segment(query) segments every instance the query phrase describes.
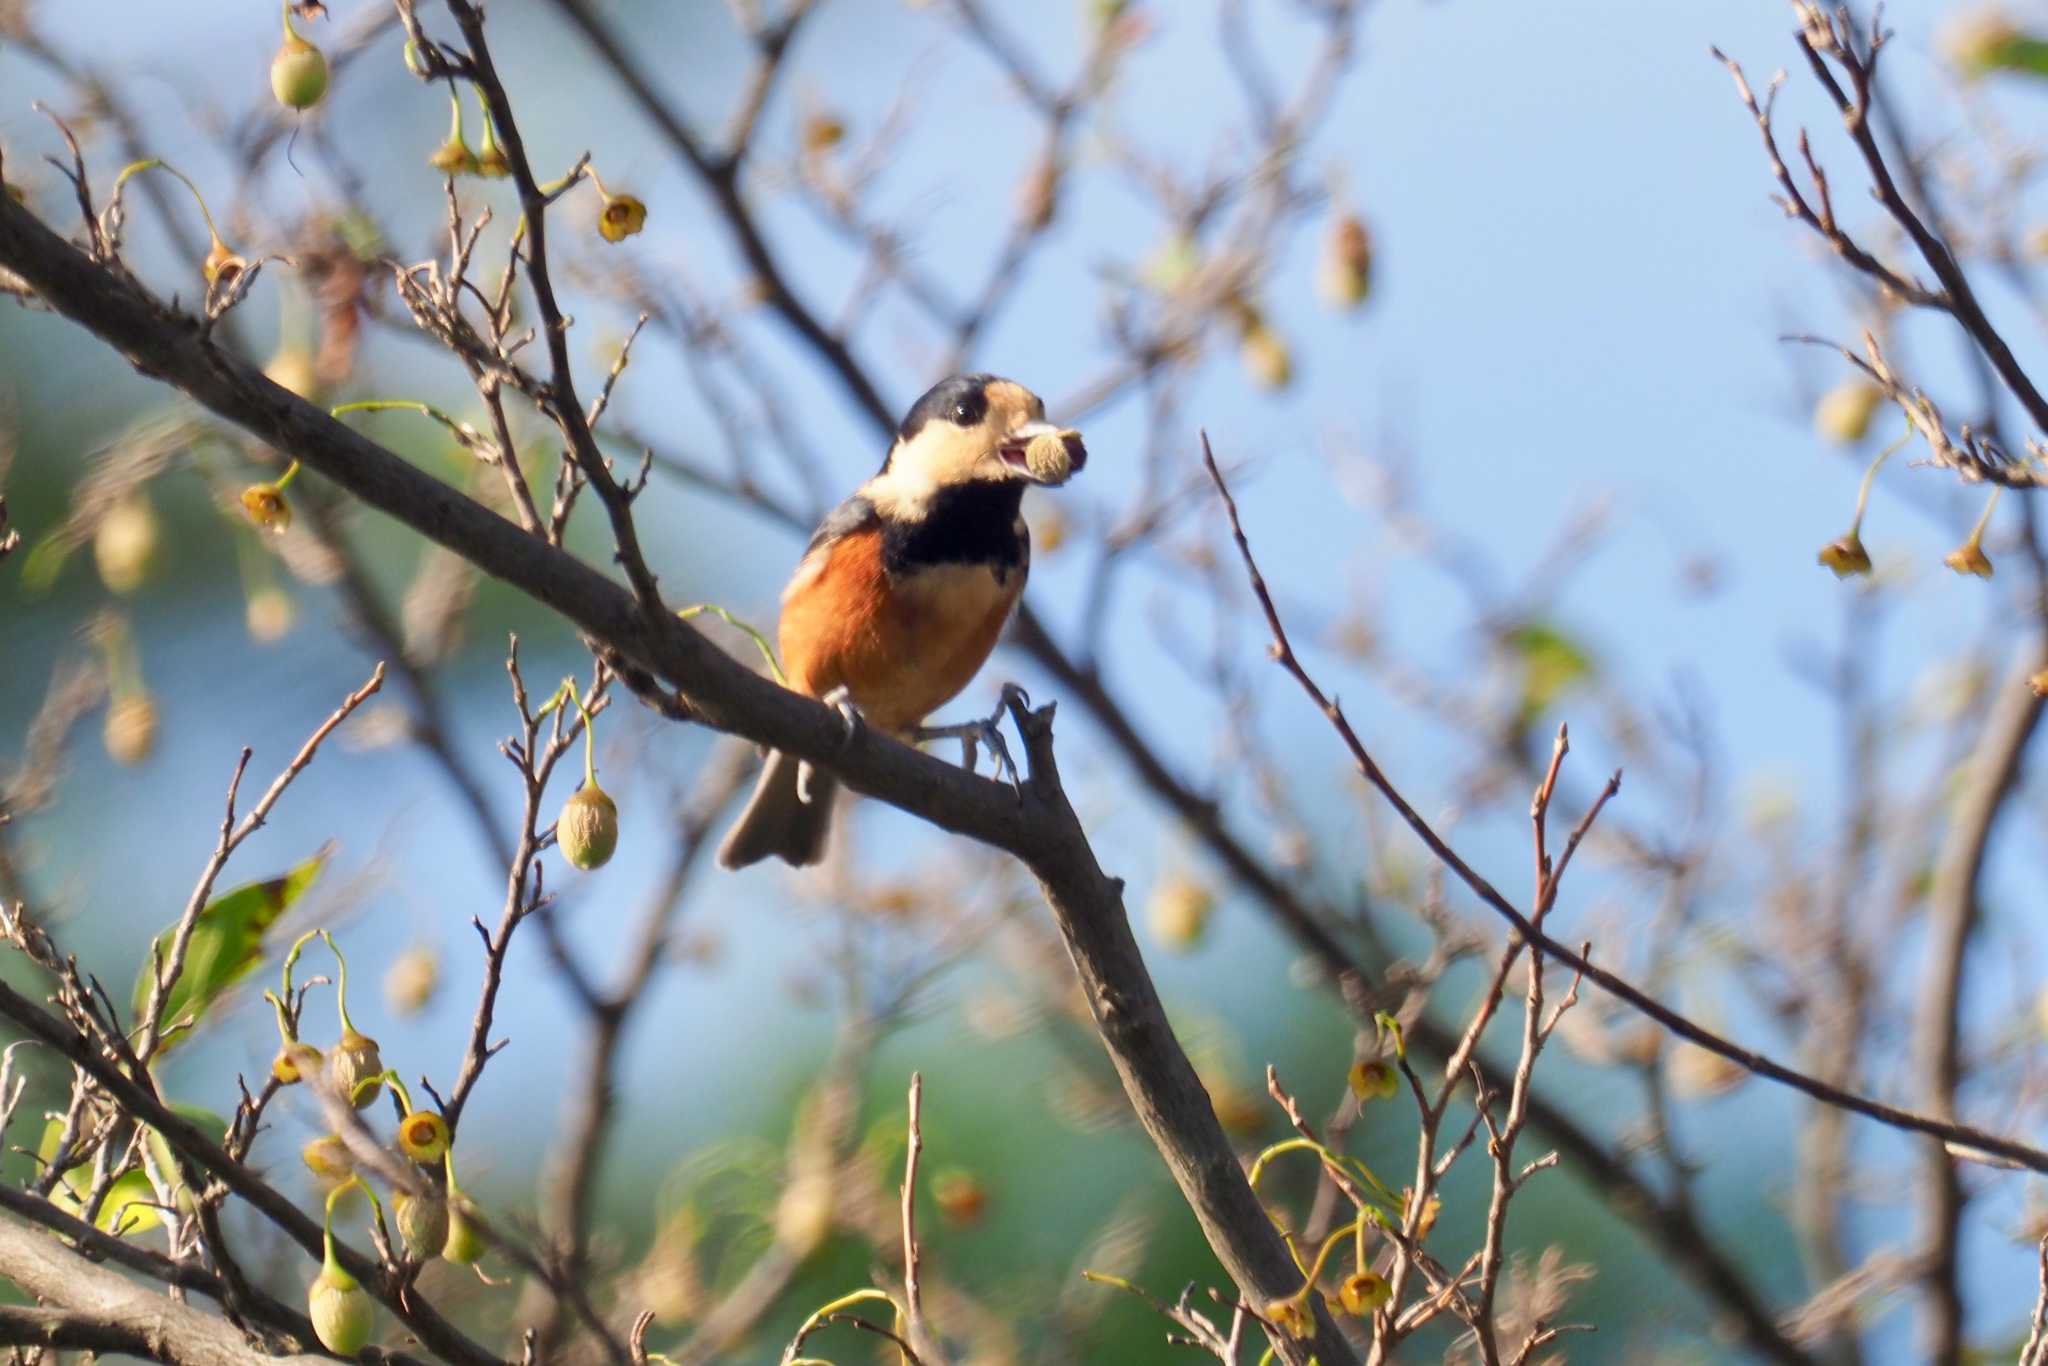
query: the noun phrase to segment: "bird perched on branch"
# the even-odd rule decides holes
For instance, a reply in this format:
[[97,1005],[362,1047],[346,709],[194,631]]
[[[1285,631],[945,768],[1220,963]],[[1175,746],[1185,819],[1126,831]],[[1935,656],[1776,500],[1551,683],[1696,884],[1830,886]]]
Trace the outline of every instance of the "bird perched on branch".
[[[1043,401],[1014,381],[976,373],[948,378],[931,388],[908,410],[880,471],[826,517],[812,538],[782,598],[778,645],[789,687],[839,707],[850,725],[868,724],[914,743],[944,737],[962,739],[970,766],[979,742],[1016,778],[996,728],[1002,714],[954,726],[924,727],[924,719],[963,690],[989,656],[1024,587],[1029,567],[1029,536],[1019,508],[1027,485],[1060,485],[1087,461],[1080,434],[1045,422]],[[718,860],[726,868],[742,868],[773,854],[798,867],[820,860],[829,828],[835,780],[788,754],[772,752],[747,806],[719,846]]]

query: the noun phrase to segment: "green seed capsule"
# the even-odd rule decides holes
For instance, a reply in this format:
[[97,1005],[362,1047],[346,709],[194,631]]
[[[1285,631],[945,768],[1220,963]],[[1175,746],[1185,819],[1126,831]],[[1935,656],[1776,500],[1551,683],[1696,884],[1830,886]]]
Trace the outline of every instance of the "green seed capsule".
[[451,1221],[447,1202],[437,1195],[414,1196],[401,1191],[394,1199],[395,1220],[405,1249],[409,1257],[422,1261],[442,1253],[449,1240]]
[[586,871],[601,867],[611,858],[616,848],[619,832],[617,808],[612,798],[593,782],[572,794],[564,806],[556,825],[557,841],[563,854],[573,866]]
[[365,1084],[385,1071],[375,1039],[349,1029],[329,1052],[329,1080],[337,1092],[358,1110],[369,1107],[384,1089],[381,1081]]
[[330,1351],[351,1358],[367,1346],[375,1325],[376,1307],[370,1296],[355,1279],[337,1265],[326,1265],[309,1289],[308,1312],[320,1342]]
[[320,101],[328,86],[329,70],[326,58],[320,50],[294,33],[289,33],[273,58],[270,70],[271,88],[280,105],[296,110],[307,110]]

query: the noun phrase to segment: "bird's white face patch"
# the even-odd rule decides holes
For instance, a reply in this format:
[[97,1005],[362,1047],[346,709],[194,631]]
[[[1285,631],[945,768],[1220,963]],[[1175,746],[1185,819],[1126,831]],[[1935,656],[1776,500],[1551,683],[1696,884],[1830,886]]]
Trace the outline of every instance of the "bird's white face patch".
[[863,493],[885,517],[900,520],[921,520],[934,493],[942,487],[970,482],[1030,479],[1029,471],[1019,462],[1006,458],[1005,448],[1019,449],[1043,420],[1044,401],[1017,383],[998,379],[985,385],[986,409],[978,423],[966,427],[941,418],[928,421],[908,440],[899,441],[891,452],[887,469],[863,487]]

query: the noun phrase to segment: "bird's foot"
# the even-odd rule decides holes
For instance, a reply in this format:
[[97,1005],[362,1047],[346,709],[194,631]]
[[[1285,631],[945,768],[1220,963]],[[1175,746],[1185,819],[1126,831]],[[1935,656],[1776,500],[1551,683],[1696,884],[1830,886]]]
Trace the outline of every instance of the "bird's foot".
[[852,699],[850,691],[846,686],[842,685],[830,690],[820,699],[822,703],[835,709],[845,724],[846,731],[841,748],[850,747],[865,725],[865,719]]
[[1007,780],[1016,790],[1021,801],[1024,783],[999,728],[1014,702],[1029,705],[1028,693],[1018,685],[1006,682],[1002,686],[999,704],[988,717],[955,724],[917,728],[912,737],[919,743],[942,739],[959,739],[963,748],[963,766],[973,772],[977,764],[978,746],[986,746],[993,759],[998,776]]
[[[841,743],[842,750],[850,746],[865,727],[865,721],[852,699],[848,688],[841,684],[825,694],[820,701],[838,712],[845,726],[845,734]],[[806,761],[799,764],[797,789],[799,800],[807,805],[811,802],[812,765]]]

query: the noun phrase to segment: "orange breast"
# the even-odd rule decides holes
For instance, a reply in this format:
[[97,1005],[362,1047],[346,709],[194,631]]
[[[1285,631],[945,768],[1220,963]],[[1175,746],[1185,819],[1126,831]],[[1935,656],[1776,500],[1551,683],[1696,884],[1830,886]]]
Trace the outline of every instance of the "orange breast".
[[948,564],[893,580],[883,571],[880,532],[862,531],[845,537],[809,556],[785,593],[779,634],[784,667],[793,688],[819,698],[843,685],[870,724],[894,732],[908,731],[965,688],[986,661],[1021,593],[1026,575],[1020,565],[1001,573],[986,565]]

